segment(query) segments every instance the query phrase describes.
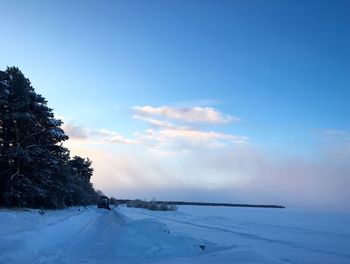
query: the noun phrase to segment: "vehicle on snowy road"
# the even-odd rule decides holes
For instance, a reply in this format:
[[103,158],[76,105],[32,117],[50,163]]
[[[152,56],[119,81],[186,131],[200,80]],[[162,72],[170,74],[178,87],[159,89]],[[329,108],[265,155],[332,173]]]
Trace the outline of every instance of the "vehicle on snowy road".
[[109,210],[111,209],[109,203],[109,198],[106,196],[102,196],[101,195],[100,200],[98,204],[98,208],[104,208]]

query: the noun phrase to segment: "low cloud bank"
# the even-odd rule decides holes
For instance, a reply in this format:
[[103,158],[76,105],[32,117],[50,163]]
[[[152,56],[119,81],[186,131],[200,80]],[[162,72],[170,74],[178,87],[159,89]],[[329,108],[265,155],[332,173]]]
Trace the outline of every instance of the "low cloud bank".
[[[245,203],[264,204],[280,204],[292,207],[345,208],[350,208],[350,195],[348,191],[350,184],[350,162],[349,158],[334,156],[334,150],[329,152],[325,151],[318,160],[309,161],[292,157],[269,154],[246,147],[242,147],[238,149],[227,149],[223,152],[215,151],[209,153],[197,152],[190,154],[180,153],[175,157],[160,156],[145,149],[135,152],[114,153],[99,150],[73,147],[73,151],[90,157],[94,163],[95,173],[93,181],[96,188],[105,190],[108,194],[123,198],[137,198],[175,200]],[[344,153],[343,149],[340,153]]]

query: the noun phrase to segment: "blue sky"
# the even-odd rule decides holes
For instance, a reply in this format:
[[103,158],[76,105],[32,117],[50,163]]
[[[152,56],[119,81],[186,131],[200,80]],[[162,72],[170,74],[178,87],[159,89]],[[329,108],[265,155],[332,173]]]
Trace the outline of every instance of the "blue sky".
[[[71,136],[71,148],[79,154],[97,156],[94,150],[99,151],[99,156],[109,153],[115,158],[154,149],[165,151],[183,150],[191,156],[178,156],[162,161],[162,169],[176,171],[190,160],[200,161],[198,148],[192,144],[192,137],[202,136],[211,140],[199,144],[212,146],[222,142],[225,147],[215,149],[216,157],[205,157],[211,161],[227,152],[227,145],[233,148],[233,152],[243,148],[250,160],[258,154],[273,159],[283,156],[278,162],[284,164],[292,158],[297,165],[306,161],[313,163],[321,162],[324,150],[336,145],[337,153],[344,153],[340,146],[348,151],[350,127],[350,31],[350,1],[86,1],[1,1],[1,18],[0,65],[3,70],[8,65],[18,66],[32,82],[37,91],[44,95],[57,115],[63,118],[70,133],[83,134],[78,142]],[[196,106],[203,114],[237,117],[240,121],[225,122],[189,121],[183,110],[193,111]],[[99,144],[96,135],[103,129],[122,138],[123,144]],[[210,188],[220,181],[224,185],[234,169],[230,168],[219,173],[221,178],[205,182]],[[170,135],[170,130],[150,122],[150,117],[169,122],[177,132]],[[146,155],[139,158],[146,161],[145,169],[155,173],[153,160],[160,158]],[[193,175],[215,173],[210,168],[204,173],[195,161],[186,165],[192,166]],[[95,185],[102,188],[103,170],[95,169],[98,180]],[[151,190],[143,194],[133,190],[123,196],[153,195]],[[180,127],[193,131],[185,136],[178,133]],[[232,135],[245,139],[244,146],[233,139]],[[204,199],[212,199],[197,185]],[[240,199],[228,196],[216,200],[229,200]],[[197,132],[222,133],[208,136]],[[152,142],[147,141],[150,137],[149,129],[153,129]],[[93,138],[94,142],[82,143],[82,137],[86,140]],[[290,201],[275,194],[280,202]],[[174,192],[174,199],[185,195]],[[193,186],[189,182],[183,181],[183,186]],[[150,106],[139,111],[134,107]],[[346,169],[339,170],[345,174],[350,172]],[[292,198],[290,203],[298,205]],[[125,178],[132,176],[125,172]],[[336,168],[341,165],[330,164]],[[142,140],[142,148],[138,145]]]

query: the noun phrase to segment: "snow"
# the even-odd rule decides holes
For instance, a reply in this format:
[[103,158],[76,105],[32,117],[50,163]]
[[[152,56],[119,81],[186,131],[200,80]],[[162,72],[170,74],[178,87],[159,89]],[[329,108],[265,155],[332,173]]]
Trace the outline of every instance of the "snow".
[[[259,256],[263,258],[257,262],[262,263],[264,258],[268,264],[276,261],[282,263],[350,263],[350,212],[335,211],[292,209],[233,208],[221,207],[210,207],[180,206],[178,212],[154,212],[138,209],[121,208],[123,212],[134,219],[141,219],[147,217],[155,219],[167,225],[173,232],[184,233],[196,238],[210,241],[215,244],[231,249],[224,251],[226,255],[230,256],[229,260],[236,258],[238,253],[248,252],[247,257]],[[224,263],[221,258],[217,263]]]
[[52,136],[56,138],[61,138],[65,137],[65,134],[63,130],[59,128],[51,128],[49,132],[51,135]]
[[[5,86],[8,87],[9,87],[9,84],[5,81],[0,80],[0,83]],[[6,91],[8,92],[7,88]]]
[[50,210],[41,215],[35,210],[0,210],[0,263],[160,263],[310,263],[350,263],[350,213],[345,211],[336,211],[293,209],[233,208],[223,207],[179,206],[177,212],[157,212],[120,206],[110,211],[93,207],[84,208],[76,207],[63,210]]
[[48,121],[49,125],[56,126],[60,126],[62,123],[62,121],[58,119],[52,118]]

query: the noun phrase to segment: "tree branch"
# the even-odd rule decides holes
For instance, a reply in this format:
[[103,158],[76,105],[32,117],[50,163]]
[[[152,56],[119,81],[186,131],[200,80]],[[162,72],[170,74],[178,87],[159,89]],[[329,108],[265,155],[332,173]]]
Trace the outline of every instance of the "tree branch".
[[17,172],[12,175],[10,179],[12,181],[15,176],[19,174],[19,169],[17,169]]

